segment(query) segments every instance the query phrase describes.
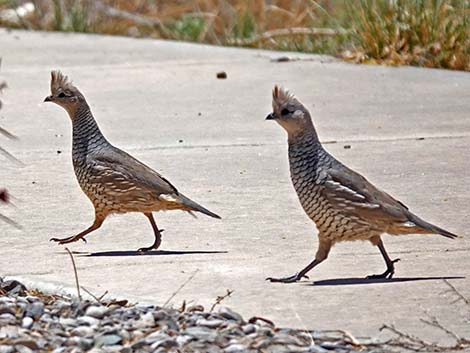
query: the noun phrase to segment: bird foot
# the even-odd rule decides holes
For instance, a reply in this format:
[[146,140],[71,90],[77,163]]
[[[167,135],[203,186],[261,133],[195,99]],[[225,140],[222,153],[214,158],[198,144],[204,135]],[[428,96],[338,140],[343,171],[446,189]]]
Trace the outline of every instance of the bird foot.
[[269,281],[272,283],[293,283],[299,281],[303,278],[309,279],[309,277],[305,275],[301,275],[300,273],[296,273],[290,276],[279,278],[277,278],[269,277],[265,279]]
[[137,251],[141,253],[146,252],[148,252],[152,250],[157,250],[159,247],[161,243],[161,233],[164,232],[164,229],[159,229],[158,232],[159,234],[157,238],[153,244],[149,247],[143,247],[138,249]]
[[393,260],[392,260],[387,269],[384,273],[380,274],[369,275],[365,278],[370,279],[390,279],[393,277],[394,273],[394,264],[401,260],[398,258]]
[[56,242],[60,245],[66,244],[78,241],[78,240],[82,240],[86,243],[87,242],[85,238],[84,237],[70,236],[71,237],[61,238],[51,238],[50,241]]
[[154,249],[158,249],[153,246],[149,246],[151,247],[144,247],[140,248],[137,250],[139,253],[143,253],[148,252]]

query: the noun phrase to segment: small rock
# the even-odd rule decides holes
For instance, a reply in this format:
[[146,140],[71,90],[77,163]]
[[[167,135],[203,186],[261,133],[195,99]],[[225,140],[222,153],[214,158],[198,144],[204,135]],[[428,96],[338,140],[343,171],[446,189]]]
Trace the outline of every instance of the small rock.
[[13,353],[14,351],[14,347],[10,345],[0,345],[0,353]]
[[14,304],[10,304],[8,305],[2,304],[4,305],[0,305],[0,315],[4,314],[8,314],[15,315],[16,313]]
[[178,347],[178,344],[174,338],[166,338],[166,339],[154,342],[151,346],[152,349],[156,349],[161,348],[169,349],[174,347]]
[[189,342],[194,339],[193,337],[186,335],[180,335],[176,337],[176,341],[179,346],[181,347],[185,345]]
[[227,73],[224,71],[220,71],[222,72],[218,72],[216,75],[217,78],[220,79],[226,79],[227,77]]
[[34,321],[31,317],[24,317],[22,321],[22,322],[21,326],[26,329],[30,329],[33,325]]
[[241,344],[232,344],[230,345],[224,349],[224,352],[227,353],[242,353],[247,351],[247,347]]
[[258,326],[254,324],[247,324],[242,327],[242,331],[247,335],[251,334],[256,332],[258,328]]
[[184,332],[184,334],[197,338],[197,339],[206,341],[211,342],[215,341],[217,337],[217,332],[216,332],[205,327],[199,327],[196,326],[192,327],[188,327]]
[[15,341],[15,345],[19,346],[23,346],[28,348],[34,351],[36,351],[40,348],[36,342],[32,340],[20,339]]
[[93,317],[97,319],[102,319],[106,314],[108,310],[106,307],[102,306],[96,306],[92,305],[88,307],[85,312],[87,316],[89,316]]
[[34,302],[27,307],[25,315],[33,318],[37,320],[43,315],[44,311],[44,303],[40,302],[41,301],[37,301],[35,302]]
[[15,323],[11,325],[6,325],[2,327],[0,321],[0,339],[6,338],[15,339],[19,337],[19,329],[16,325],[16,321],[15,319]]
[[66,347],[59,347],[55,348],[52,352],[53,353],[61,353],[65,351],[66,349]]
[[204,319],[200,319],[196,321],[196,325],[200,326],[204,326],[210,328],[216,328],[222,325],[224,322],[223,320],[215,319],[210,320]]
[[148,344],[152,344],[158,341],[162,341],[169,338],[170,337],[166,334],[159,331],[155,331],[157,332],[152,333],[145,338],[145,340]]
[[78,326],[71,331],[71,334],[75,336],[86,337],[90,337],[94,335],[95,331],[91,327],[87,326]]
[[194,312],[202,312],[204,311],[204,307],[201,305],[192,305],[187,308],[187,311],[191,313]]
[[115,345],[119,344],[122,340],[122,337],[118,335],[114,334],[110,334],[108,335],[104,335],[98,336],[95,340],[95,346],[98,347],[106,346]]
[[15,350],[19,353],[33,353],[35,352],[31,349],[25,346],[21,345],[15,345]]
[[344,149],[351,149],[351,145],[344,145],[344,147],[343,145]]
[[5,313],[0,315],[0,326],[10,325],[14,325],[18,322],[17,321],[16,317],[12,314],[8,313]]
[[40,299],[38,297],[29,295],[24,298],[30,303],[32,303],[40,301]]
[[151,327],[155,326],[155,320],[153,314],[150,312],[147,313],[141,316],[140,320],[139,320],[135,323],[135,327],[140,328],[144,328]]
[[62,326],[69,327],[76,327],[77,325],[77,320],[73,319],[74,318],[61,317],[59,318],[59,322]]
[[223,306],[219,309],[219,312],[220,316],[229,320],[233,320],[238,322],[240,323],[244,321],[241,315],[233,311],[227,307]]
[[77,323],[80,325],[97,326],[100,322],[101,321],[96,318],[91,316],[86,315],[77,318]]

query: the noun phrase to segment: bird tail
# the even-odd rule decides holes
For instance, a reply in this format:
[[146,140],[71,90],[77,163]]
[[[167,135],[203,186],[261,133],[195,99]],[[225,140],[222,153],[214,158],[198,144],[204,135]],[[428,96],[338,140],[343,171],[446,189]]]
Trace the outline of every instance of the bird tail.
[[214,218],[220,219],[222,218],[218,215],[210,211],[187,197],[183,195],[179,194],[183,204],[191,210],[188,211],[194,211],[199,212]]
[[438,234],[451,239],[459,238],[461,237],[457,235],[437,226],[427,222],[423,220],[418,217],[413,215],[412,220],[412,222],[416,224],[416,226],[417,226],[432,233]]

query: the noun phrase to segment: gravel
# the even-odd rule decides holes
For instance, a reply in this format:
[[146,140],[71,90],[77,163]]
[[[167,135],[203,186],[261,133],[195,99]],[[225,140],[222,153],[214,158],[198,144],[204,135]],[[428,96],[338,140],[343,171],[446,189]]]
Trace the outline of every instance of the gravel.
[[378,348],[377,344],[362,345],[349,335],[341,331],[327,332],[298,330],[276,327],[271,321],[257,317],[246,320],[239,314],[228,308],[223,306],[216,312],[205,311],[201,305],[189,307],[184,311],[172,308],[138,304],[133,306],[124,301],[108,301],[103,303],[86,301],[78,301],[76,298],[43,294],[37,291],[28,291],[21,283],[14,281],[4,281],[0,280],[0,353],[27,353],[34,352],[73,353],[88,352],[95,353],[114,352],[125,353],[137,352],[141,353],[150,352],[252,353],[256,352],[279,353],[369,352],[390,352]]

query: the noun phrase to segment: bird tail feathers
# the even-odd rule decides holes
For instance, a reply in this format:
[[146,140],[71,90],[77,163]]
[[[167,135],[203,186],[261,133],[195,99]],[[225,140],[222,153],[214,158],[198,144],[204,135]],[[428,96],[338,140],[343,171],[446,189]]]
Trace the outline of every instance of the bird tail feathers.
[[419,227],[429,231],[432,233],[438,234],[451,239],[459,238],[462,236],[459,236],[444,229],[427,222],[415,216],[412,218],[412,222],[416,224]]
[[199,212],[214,218],[220,219],[222,218],[218,215],[212,212],[195,202],[185,196],[184,196],[180,194],[181,200],[182,198],[182,203],[189,208],[190,208],[190,211],[194,211]]

